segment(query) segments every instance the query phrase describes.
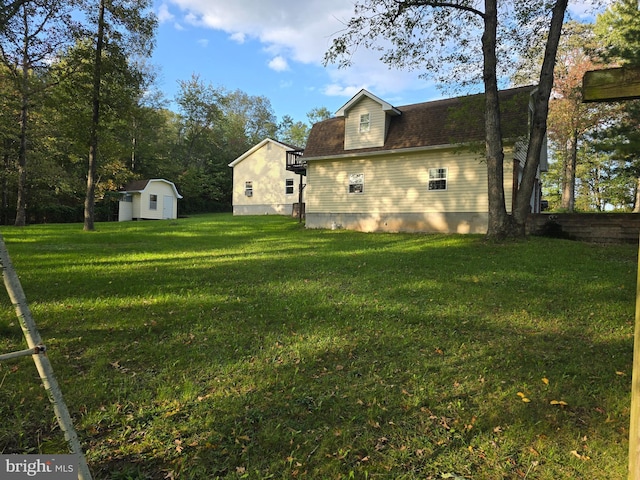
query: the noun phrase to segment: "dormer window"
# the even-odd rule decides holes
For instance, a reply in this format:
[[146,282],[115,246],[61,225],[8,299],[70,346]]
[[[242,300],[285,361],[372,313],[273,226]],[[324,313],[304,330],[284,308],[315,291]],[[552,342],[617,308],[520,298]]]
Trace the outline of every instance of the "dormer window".
[[359,132],[362,133],[368,133],[370,130],[370,115],[371,114],[367,113],[365,114],[361,114],[360,117]]

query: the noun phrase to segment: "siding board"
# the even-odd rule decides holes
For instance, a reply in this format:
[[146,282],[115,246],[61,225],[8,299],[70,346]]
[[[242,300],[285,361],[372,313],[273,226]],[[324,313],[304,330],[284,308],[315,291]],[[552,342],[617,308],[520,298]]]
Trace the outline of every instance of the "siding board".
[[[386,126],[386,115],[379,104],[368,97],[365,97],[351,108],[348,113],[345,120],[345,142],[344,146],[345,150],[374,147],[379,147],[384,145],[384,141]],[[360,133],[360,116],[367,113],[370,115],[370,130],[366,133]]]
[[[436,212],[487,211],[487,194],[486,167],[474,153],[458,153],[450,149],[449,151],[388,155],[372,158],[311,161],[309,165],[309,180],[306,194],[308,212],[347,212],[352,213],[374,211],[387,213],[398,212]],[[428,191],[429,168],[448,168],[447,191]],[[348,175],[352,173],[365,173],[364,194],[348,194]]]
[[[287,149],[274,141],[267,141],[262,146],[238,163],[233,166],[233,191],[232,195],[233,211],[235,215],[273,214],[292,215],[293,203],[298,202],[298,192],[299,176],[290,171],[286,171],[286,155]],[[294,194],[286,194],[286,179],[293,179]],[[252,182],[253,190],[253,195],[249,197],[245,195],[245,184],[248,181]]]
[[[348,222],[349,228],[368,230],[390,229],[397,230],[445,231],[481,233],[485,229],[488,209],[488,193],[486,163],[479,153],[451,148],[428,151],[310,161],[308,166],[307,203],[307,219],[312,228],[320,226],[328,227],[327,222],[333,223]],[[447,168],[447,189],[428,191],[429,168]],[[364,194],[349,193],[349,174],[364,173]],[[505,186],[507,209],[511,208],[511,185],[513,161],[505,161]],[[505,151],[506,159],[510,158],[509,151]],[[342,219],[335,222],[330,219]]]

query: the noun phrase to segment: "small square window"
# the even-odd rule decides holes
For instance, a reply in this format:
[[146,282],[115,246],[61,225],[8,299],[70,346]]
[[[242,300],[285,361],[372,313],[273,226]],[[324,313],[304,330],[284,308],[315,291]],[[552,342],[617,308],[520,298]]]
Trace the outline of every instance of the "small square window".
[[361,114],[360,116],[360,120],[359,129],[360,133],[366,133],[370,131],[370,115],[371,114],[367,113],[365,114]]
[[447,179],[448,173],[447,168],[433,168],[429,170],[429,177],[428,190],[447,190]]
[[150,202],[149,206],[150,210],[157,210],[157,195],[153,194],[151,194],[149,198],[150,198]]
[[286,179],[285,190],[287,195],[295,194],[294,193],[294,179]]
[[349,193],[364,193],[364,176],[363,172],[358,174],[349,174]]
[[248,181],[246,182],[245,183],[245,195],[248,197],[252,197],[253,193],[252,181]]

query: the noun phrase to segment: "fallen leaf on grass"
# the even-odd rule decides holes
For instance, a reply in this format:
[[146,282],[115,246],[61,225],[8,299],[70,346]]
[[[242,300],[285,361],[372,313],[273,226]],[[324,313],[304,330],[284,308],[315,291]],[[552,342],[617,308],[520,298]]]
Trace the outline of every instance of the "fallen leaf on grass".
[[555,400],[553,400],[549,403],[552,405],[568,406],[568,403],[564,401],[560,400],[561,401]]
[[586,461],[590,460],[590,457],[588,456],[579,454],[576,450],[574,450],[570,452],[572,455],[581,460]]
[[541,379],[542,381],[545,385],[549,385],[549,379],[545,377],[544,377]]
[[616,375],[621,376],[625,376],[626,374],[624,372],[620,371],[616,371]]
[[531,401],[530,399],[526,397],[526,395],[522,392],[518,392],[517,394],[521,399],[523,402],[528,403]]
[[376,444],[375,449],[376,451],[380,451],[384,449],[385,448],[388,441],[388,438],[384,437],[382,437],[378,439],[378,443]]

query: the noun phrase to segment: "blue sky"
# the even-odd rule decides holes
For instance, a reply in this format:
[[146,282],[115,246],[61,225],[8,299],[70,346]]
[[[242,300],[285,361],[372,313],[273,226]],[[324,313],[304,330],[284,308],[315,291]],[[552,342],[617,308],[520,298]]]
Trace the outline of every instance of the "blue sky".
[[[378,60],[374,53],[359,51],[353,67],[345,69],[322,65],[322,58],[332,39],[352,14],[353,1],[342,0],[155,0],[154,8],[159,20],[155,50],[152,61],[159,73],[158,86],[171,101],[179,89],[178,82],[189,80],[194,73],[205,83],[231,90],[239,89],[249,94],[268,98],[279,121],[285,115],[307,122],[306,113],[316,107],[326,107],[333,113],[363,87],[393,105],[404,105],[442,98],[442,94],[434,84],[418,77],[418,73],[390,70]],[[573,2],[573,16],[583,17],[588,7],[585,1]]]

